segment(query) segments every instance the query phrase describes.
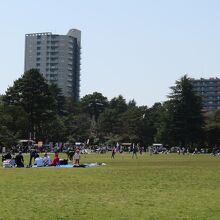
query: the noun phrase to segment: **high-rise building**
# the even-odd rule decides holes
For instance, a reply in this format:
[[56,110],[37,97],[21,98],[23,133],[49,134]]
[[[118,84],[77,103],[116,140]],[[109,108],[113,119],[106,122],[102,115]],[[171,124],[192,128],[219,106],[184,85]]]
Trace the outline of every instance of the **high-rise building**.
[[198,79],[191,79],[192,84],[193,86],[193,90],[202,98],[202,102],[203,110],[206,111],[213,111],[219,109],[220,109],[220,79],[218,78],[211,78],[207,79],[202,78]]
[[25,39],[25,71],[29,70],[33,68],[38,69],[40,73],[44,76],[48,83],[52,83],[57,84],[59,88],[61,88],[64,96],[74,97],[73,98],[75,101],[79,100],[80,78],[81,40],[81,30],[72,29],[65,35],[52,34],[51,32],[26,34]]

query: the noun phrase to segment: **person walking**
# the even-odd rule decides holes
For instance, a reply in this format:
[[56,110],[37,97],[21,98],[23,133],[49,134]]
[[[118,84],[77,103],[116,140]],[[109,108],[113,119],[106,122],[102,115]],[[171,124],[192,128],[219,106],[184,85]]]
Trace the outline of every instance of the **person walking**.
[[116,149],[114,146],[112,149],[112,153],[111,158],[114,159],[115,159]]

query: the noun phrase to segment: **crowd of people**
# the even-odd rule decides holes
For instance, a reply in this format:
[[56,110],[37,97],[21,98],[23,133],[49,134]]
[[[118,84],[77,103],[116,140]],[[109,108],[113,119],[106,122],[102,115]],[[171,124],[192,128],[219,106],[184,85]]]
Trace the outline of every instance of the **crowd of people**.
[[141,156],[144,153],[148,153],[150,156],[154,154],[163,154],[176,153],[179,155],[183,155],[188,154],[186,155],[193,154],[191,155],[200,154],[209,154],[213,156],[220,156],[220,148],[216,147],[212,148],[212,150],[210,150],[207,148],[200,148],[200,149],[196,147],[195,148],[189,147],[177,147],[167,148],[162,146],[160,147],[151,146],[147,147],[142,147],[138,145],[133,144],[129,146],[124,150],[121,146],[113,146],[111,149],[111,158],[114,159],[115,159],[116,152],[117,153],[123,153],[124,151],[130,153],[128,154],[132,154],[132,159],[135,158],[137,159],[138,157],[138,152]]
[[[51,159],[49,154],[46,151],[43,156],[43,158],[36,149],[32,149],[30,152],[29,164],[25,166],[28,168],[33,166],[38,167],[56,166],[68,164],[68,160],[64,159],[60,159],[59,156],[58,152],[55,152],[54,155],[53,159]],[[24,157],[21,151],[15,156],[10,152],[2,156],[3,167],[25,167],[24,162]],[[80,158],[80,150],[81,149],[77,148],[74,153],[72,159],[75,166],[79,166]]]
[[[163,153],[161,154],[167,154],[173,152],[184,155],[187,154],[192,154],[209,153],[214,156],[220,156],[220,148],[214,147],[210,153],[207,148],[202,149],[194,148],[194,149],[187,147],[175,147],[168,149],[164,147],[157,147],[153,146],[147,147],[142,147],[137,144],[132,144],[126,147],[126,148],[117,144],[110,148],[111,152],[111,158],[115,160],[116,153],[122,153],[125,151],[131,154],[132,159],[138,159],[138,153],[141,155],[148,152],[150,155]],[[46,151],[43,156],[41,152],[35,148],[29,151],[29,162],[26,167],[30,167],[34,166],[39,167],[55,166],[64,165],[68,164],[68,159],[60,159],[57,150],[54,154],[53,160],[51,159],[49,154]],[[3,155],[2,156],[3,167],[25,167],[24,162],[24,158],[22,152],[20,151],[16,156],[11,153],[13,152],[9,152]],[[75,147],[66,152],[69,159],[73,161],[74,166],[80,166],[80,154],[84,152],[85,154],[85,148]],[[97,153],[101,153],[103,151],[97,151]],[[104,148],[109,151],[109,148]]]

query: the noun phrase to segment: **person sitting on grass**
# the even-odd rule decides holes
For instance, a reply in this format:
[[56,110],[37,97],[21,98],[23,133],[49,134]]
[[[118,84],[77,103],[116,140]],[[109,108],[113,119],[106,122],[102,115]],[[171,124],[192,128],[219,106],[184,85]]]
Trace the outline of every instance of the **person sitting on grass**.
[[37,167],[43,167],[43,161],[42,156],[41,158],[38,154],[35,160],[35,163]]
[[53,160],[51,164],[51,166],[55,166],[59,165],[59,157],[57,152],[56,152]]
[[74,163],[74,165],[79,166],[80,156],[80,150],[81,149],[77,148],[73,157]]
[[17,156],[16,154],[15,162],[18,168],[19,167],[24,167],[24,160],[21,150]]
[[49,166],[51,164],[51,160],[49,155],[46,153],[45,152],[43,160],[44,166]]

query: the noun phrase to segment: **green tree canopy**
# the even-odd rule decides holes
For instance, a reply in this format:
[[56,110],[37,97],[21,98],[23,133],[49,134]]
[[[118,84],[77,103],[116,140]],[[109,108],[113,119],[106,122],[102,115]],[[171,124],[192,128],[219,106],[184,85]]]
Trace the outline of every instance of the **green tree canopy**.
[[14,82],[13,86],[8,88],[4,97],[3,100],[6,105],[10,105],[19,106],[23,108],[27,115],[28,120],[29,124],[28,130],[33,133],[33,132],[37,132],[40,137],[43,133],[42,128],[42,124],[51,121],[52,118],[56,109],[54,101],[48,85],[42,75],[36,69],[32,69],[24,73],[24,75]]
[[80,107],[82,111],[82,112],[90,114],[91,118],[94,117],[95,121],[97,121],[99,116],[104,110],[108,105],[108,101],[106,97],[104,97],[101,93],[95,92],[92,94],[90,94],[83,97],[80,101]]
[[178,81],[176,81],[176,85],[171,87],[172,92],[169,96],[170,100],[167,110],[168,111],[167,116],[167,121],[164,123],[170,123],[165,127],[169,127],[169,133],[170,133],[169,137],[173,139],[173,142],[177,145],[181,145],[183,146],[188,145],[192,145],[196,143],[198,144],[201,139],[202,135],[202,129],[204,124],[204,120],[202,112],[201,98],[196,95],[193,91],[193,88],[189,78],[185,75]]
[[126,103],[126,101],[122,95],[117,96],[119,97],[114,97],[114,98],[110,100],[109,105],[110,108],[115,110],[119,113],[123,113],[126,112],[126,111],[128,107]]

